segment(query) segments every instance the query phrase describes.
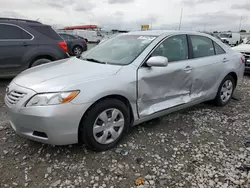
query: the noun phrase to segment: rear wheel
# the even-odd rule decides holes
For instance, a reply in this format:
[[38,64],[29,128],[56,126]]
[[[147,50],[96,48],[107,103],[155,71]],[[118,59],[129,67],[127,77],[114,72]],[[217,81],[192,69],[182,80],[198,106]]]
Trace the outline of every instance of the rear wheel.
[[129,123],[129,111],[126,105],[122,102],[118,100],[114,99],[106,99],[101,101],[96,104],[89,110],[87,112],[84,116],[82,121],[80,125],[80,130],[79,139],[85,143],[87,147],[93,150],[99,151],[103,151],[109,149],[113,147],[120,141],[128,127]]
[[73,54],[76,56],[82,55],[80,54],[84,51],[83,50],[81,46],[75,46],[73,49]]
[[218,90],[217,95],[215,99],[215,104],[219,106],[223,106],[227,104],[230,100],[233,94],[235,87],[235,82],[234,78],[230,75],[227,75],[223,80]]
[[38,59],[33,62],[30,67],[33,67],[44,64],[51,62],[51,60],[50,59],[42,58],[40,59]]

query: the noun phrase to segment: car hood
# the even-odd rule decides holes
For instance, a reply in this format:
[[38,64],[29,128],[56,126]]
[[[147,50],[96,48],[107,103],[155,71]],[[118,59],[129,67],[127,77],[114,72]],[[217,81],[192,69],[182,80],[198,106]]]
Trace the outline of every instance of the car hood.
[[20,74],[15,78],[14,78],[13,82],[20,86],[32,89],[37,92],[46,92],[61,91],[65,87],[76,82],[87,82],[94,79],[101,79],[116,74],[120,70],[122,66],[103,64],[96,63],[82,60],[77,58],[69,58],[71,59],[66,59],[50,63],[32,68],[25,71]]
[[243,44],[239,45],[235,47],[231,48],[234,50],[240,52],[250,52],[250,44]]

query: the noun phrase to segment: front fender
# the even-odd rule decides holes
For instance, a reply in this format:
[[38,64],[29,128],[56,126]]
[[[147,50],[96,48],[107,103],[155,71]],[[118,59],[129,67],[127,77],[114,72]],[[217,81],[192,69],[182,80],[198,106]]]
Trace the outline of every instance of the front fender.
[[119,95],[125,97],[129,101],[133,111],[135,118],[137,117],[137,105],[136,107],[137,98],[136,71],[135,73],[133,69],[133,73],[128,73],[126,70],[124,75],[122,70],[121,73],[110,76],[105,77],[103,78],[93,79],[86,82],[76,83],[71,84],[71,85],[64,88],[63,90],[73,90],[78,89],[81,91],[80,92],[76,98],[72,101],[70,101],[74,104],[87,104],[91,103],[92,104],[101,99],[102,98],[112,95]]

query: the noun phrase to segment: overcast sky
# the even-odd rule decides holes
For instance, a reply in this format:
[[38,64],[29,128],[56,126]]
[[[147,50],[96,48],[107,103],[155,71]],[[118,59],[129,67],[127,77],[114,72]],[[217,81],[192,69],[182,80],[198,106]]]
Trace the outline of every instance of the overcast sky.
[[0,0],[0,17],[9,17],[33,19],[34,20],[38,19],[42,22],[48,24],[62,26],[89,24],[95,24],[106,29],[120,29],[139,30],[141,24],[151,24],[153,29],[178,29],[179,22],[180,20],[181,8],[183,8],[182,30],[205,30],[209,31],[220,30],[227,30],[238,31],[241,18],[242,16],[242,29],[250,30],[250,0],[163,0]]

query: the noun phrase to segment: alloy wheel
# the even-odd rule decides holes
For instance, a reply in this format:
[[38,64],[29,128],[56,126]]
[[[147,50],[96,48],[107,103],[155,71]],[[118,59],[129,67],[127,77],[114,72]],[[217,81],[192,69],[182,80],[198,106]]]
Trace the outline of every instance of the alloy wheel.
[[78,56],[78,54],[79,56],[82,52],[81,48],[77,47],[75,47],[74,50],[74,55]]

